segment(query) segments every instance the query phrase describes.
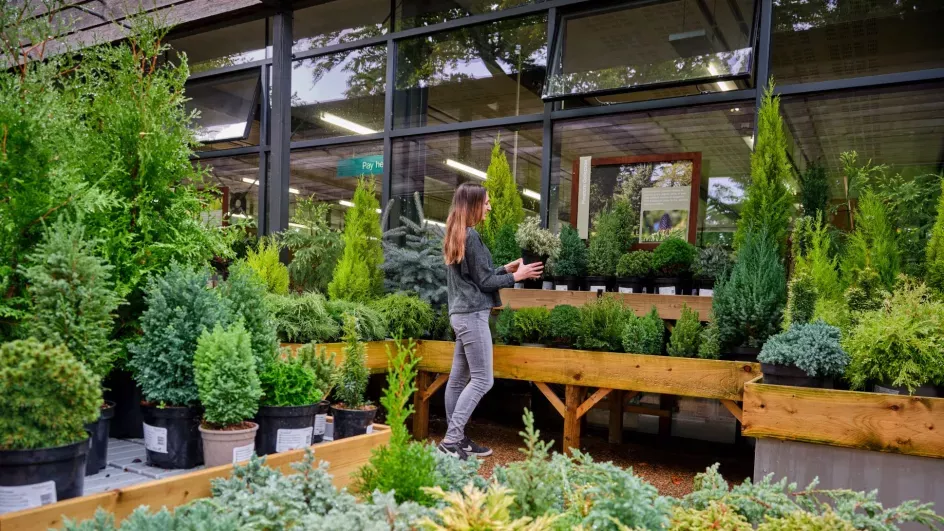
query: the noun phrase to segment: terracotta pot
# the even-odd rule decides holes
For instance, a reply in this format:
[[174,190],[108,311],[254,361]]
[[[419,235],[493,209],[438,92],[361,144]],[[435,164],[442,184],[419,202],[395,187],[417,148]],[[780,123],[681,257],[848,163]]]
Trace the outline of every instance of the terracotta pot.
[[252,427],[235,430],[209,430],[200,425],[199,430],[202,435],[204,460],[206,467],[211,467],[235,463],[247,460],[253,455],[255,447],[255,436],[259,427],[257,423],[247,422]]

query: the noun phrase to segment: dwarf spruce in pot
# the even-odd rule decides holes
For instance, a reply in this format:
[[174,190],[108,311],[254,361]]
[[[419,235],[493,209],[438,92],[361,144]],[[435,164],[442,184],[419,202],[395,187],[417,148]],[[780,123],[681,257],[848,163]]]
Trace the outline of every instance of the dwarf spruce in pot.
[[194,359],[194,372],[201,402],[204,408],[203,423],[200,427],[203,443],[204,458],[207,468],[249,459],[253,452],[255,435],[258,429],[257,423],[247,421],[256,414],[262,394],[250,337],[240,320],[226,329],[218,323],[212,331],[204,331],[199,339]]
[[698,251],[696,247],[683,239],[676,237],[670,237],[661,243],[653,252],[651,265],[656,276],[654,280],[654,292],[659,294],[680,295],[687,294],[692,265],[697,257]]
[[337,402],[331,408],[334,419],[334,439],[336,440],[366,433],[372,425],[377,406],[370,405],[365,396],[369,378],[369,371],[366,365],[365,345],[359,341],[355,318],[346,315],[344,329],[344,359],[339,370],[335,396]]
[[586,276],[587,264],[587,247],[575,229],[568,225],[561,227],[559,235],[560,243],[560,251],[557,257],[553,262],[555,289],[563,289],[573,291],[579,289],[582,277]]
[[622,341],[625,352],[639,354],[661,355],[665,332],[665,325],[654,305],[648,314],[642,317],[637,317],[631,309],[626,312],[626,323],[623,329]]
[[819,320],[812,323],[798,323],[791,326],[788,330],[770,338],[764,345],[757,359],[762,365],[765,383],[806,387],[833,388],[833,379],[842,377],[849,363],[849,357],[840,344],[841,335],[839,329]]
[[[520,223],[515,234],[515,241],[521,249],[523,263],[527,264],[540,261],[546,265],[549,261],[557,258],[562,244],[557,236],[549,230],[540,227],[540,219],[535,216],[526,219]],[[526,286],[532,285],[538,288],[542,287],[539,279],[532,281],[525,281]]]
[[648,278],[652,271],[652,253],[646,251],[639,250],[627,253],[621,256],[616,268],[617,282],[617,290],[621,293],[646,293],[648,286]]

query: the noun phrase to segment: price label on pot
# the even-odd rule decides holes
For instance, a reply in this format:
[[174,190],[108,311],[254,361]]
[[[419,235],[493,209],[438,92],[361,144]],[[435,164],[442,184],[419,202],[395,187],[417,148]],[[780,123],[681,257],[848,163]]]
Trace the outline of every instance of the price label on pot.
[[661,295],[675,295],[676,293],[675,286],[669,286],[665,287],[659,287],[657,292]]
[[55,481],[47,481],[45,482],[20,486],[0,486],[0,514],[17,511],[49,504],[55,503],[57,499],[55,487]]
[[319,436],[324,436],[326,429],[326,414],[318,414],[315,416],[314,431],[314,435]]
[[311,445],[312,433],[313,429],[310,425],[309,427],[297,429],[279,429],[277,433],[276,452],[281,452],[306,447]]
[[149,425],[145,423],[143,426],[145,445],[146,449],[153,452],[167,454],[167,429]]
[[713,297],[713,289],[699,289],[699,296],[712,297]]
[[373,433],[373,424],[372,424],[366,428],[366,433],[369,434]]
[[239,462],[246,461],[250,459],[254,452],[254,443],[251,443],[245,446],[237,447],[233,448],[233,462],[234,464]]
[[568,285],[566,284],[558,284],[555,286],[555,290],[558,291],[568,291]]
[[631,294],[634,293],[633,288],[631,287],[619,287],[619,293],[627,294]]
[[607,287],[603,286],[590,286],[590,290],[588,291],[595,292],[605,292]]

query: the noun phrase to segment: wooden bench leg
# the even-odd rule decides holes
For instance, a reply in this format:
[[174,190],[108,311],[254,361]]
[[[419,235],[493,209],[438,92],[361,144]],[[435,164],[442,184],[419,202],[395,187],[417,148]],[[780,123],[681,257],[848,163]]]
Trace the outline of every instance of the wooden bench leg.
[[608,397],[609,403],[609,435],[608,439],[610,444],[621,444],[623,441],[623,406],[625,394],[623,390],[613,390]]
[[580,444],[581,416],[578,411],[583,400],[584,388],[580,386],[567,385],[565,389],[564,433],[562,445],[564,452],[569,455],[571,448],[575,447],[579,449]]
[[428,400],[424,398],[429,387],[432,375],[428,372],[424,371],[418,371],[416,378],[416,384],[417,390],[414,394],[413,401],[414,408],[413,419],[413,437],[417,440],[423,441],[428,437],[429,431],[429,404]]
[[668,411],[668,415],[659,417],[659,437],[668,438],[671,436],[671,428],[673,412],[677,402],[677,396],[673,395],[662,394],[660,397],[660,409]]

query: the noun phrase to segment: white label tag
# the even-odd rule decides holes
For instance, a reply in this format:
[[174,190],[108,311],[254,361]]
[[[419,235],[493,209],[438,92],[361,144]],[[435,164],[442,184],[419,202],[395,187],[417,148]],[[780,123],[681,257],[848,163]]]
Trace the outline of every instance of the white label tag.
[[309,427],[297,429],[279,429],[277,432],[277,437],[276,452],[281,452],[306,447],[311,445],[312,433],[313,429],[310,425]]
[[515,283],[514,285],[514,289],[523,289],[523,283]]
[[326,414],[319,414],[315,416],[314,431],[314,435],[319,436],[324,436],[326,429]]
[[675,295],[676,293],[675,286],[670,286],[666,287],[659,287],[657,292],[661,295]]
[[874,385],[874,391],[879,393],[888,394],[899,395],[900,391],[896,389],[889,388],[882,386],[878,385]]
[[699,289],[699,296],[709,297],[713,297],[713,289]]
[[240,462],[249,460],[252,456],[254,452],[254,443],[250,443],[249,445],[238,447],[233,448],[233,464]]
[[20,486],[0,486],[0,514],[22,510],[54,503],[56,503],[57,499],[55,487],[55,481],[48,481],[40,483]]
[[366,433],[369,434],[373,433],[373,426],[372,424],[366,428]]
[[145,444],[146,449],[158,453],[167,453],[167,429],[153,426],[144,423],[143,427]]
[[570,287],[566,284],[559,284],[555,286],[555,290],[558,291],[568,291],[568,287]]
[[590,286],[590,290],[588,291],[595,292],[605,292],[607,287],[603,286]]
[[626,294],[630,294],[634,293],[633,288],[629,287],[619,287],[619,293]]
[[554,289],[554,285],[552,282],[548,281],[543,281],[542,284],[542,290],[552,290]]

